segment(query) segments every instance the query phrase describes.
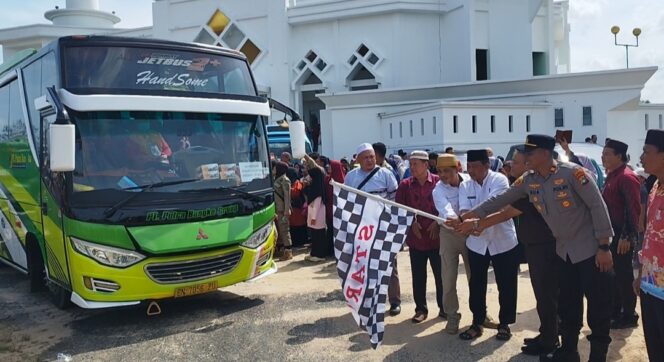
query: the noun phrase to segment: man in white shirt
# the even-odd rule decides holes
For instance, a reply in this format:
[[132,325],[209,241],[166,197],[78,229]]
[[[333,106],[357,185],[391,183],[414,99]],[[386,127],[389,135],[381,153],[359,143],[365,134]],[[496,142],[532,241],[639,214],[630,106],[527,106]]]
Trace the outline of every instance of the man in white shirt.
[[[468,258],[468,250],[466,246],[466,236],[455,232],[442,226],[439,231],[440,241],[440,254],[442,267],[443,285],[443,308],[447,314],[447,323],[445,331],[450,334],[457,334],[461,317],[456,287],[458,274],[459,255],[463,260],[467,278],[470,279],[470,272]],[[460,214],[459,203],[459,187],[462,182],[470,179],[469,175],[458,172],[458,162],[454,154],[440,154],[437,160],[437,169],[440,180],[436,185],[432,194],[435,206],[441,218],[453,220],[458,220]]]
[[[471,273],[470,282],[470,308],[473,314],[473,323],[469,329],[459,335],[461,339],[468,340],[475,339],[483,333],[482,326],[486,316],[487,276],[489,265],[493,266],[496,282],[499,292],[499,301],[500,307],[498,333],[496,338],[500,340],[508,340],[512,337],[509,325],[515,323],[517,296],[517,279],[519,263],[518,244],[515,228],[512,219],[486,229],[480,235],[476,232],[467,238],[466,243]],[[509,188],[509,182],[506,176],[490,170],[490,160],[486,150],[472,150],[467,152],[467,168],[471,179],[462,182],[459,189],[459,207],[461,214],[475,207],[495,195],[501,194]]]
[[[389,200],[394,200],[398,185],[397,181],[394,175],[390,170],[378,166],[375,152],[372,144],[367,143],[363,143],[356,148],[357,160],[360,166],[350,171],[345,177],[344,184]],[[395,316],[399,314],[401,310],[400,303],[401,305],[400,284],[396,256],[393,263],[393,269],[388,288],[388,297],[390,304],[389,314]]]

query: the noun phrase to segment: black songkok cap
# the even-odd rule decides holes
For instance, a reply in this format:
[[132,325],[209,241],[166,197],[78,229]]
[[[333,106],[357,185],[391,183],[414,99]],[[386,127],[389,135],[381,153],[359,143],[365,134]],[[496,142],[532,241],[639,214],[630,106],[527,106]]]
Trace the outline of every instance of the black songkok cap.
[[472,162],[483,161],[488,162],[489,158],[488,153],[486,149],[481,149],[483,150],[471,150],[467,151],[467,162]]
[[555,138],[547,135],[537,134],[532,134],[527,136],[525,143],[525,151],[532,151],[536,149],[543,149],[553,151],[556,143]]
[[664,151],[664,131],[662,130],[649,130],[646,137],[645,144],[650,145],[652,145],[658,147],[659,151]]
[[610,139],[606,142],[605,147],[613,149],[617,154],[626,154],[628,149],[628,145],[620,141],[612,139]]

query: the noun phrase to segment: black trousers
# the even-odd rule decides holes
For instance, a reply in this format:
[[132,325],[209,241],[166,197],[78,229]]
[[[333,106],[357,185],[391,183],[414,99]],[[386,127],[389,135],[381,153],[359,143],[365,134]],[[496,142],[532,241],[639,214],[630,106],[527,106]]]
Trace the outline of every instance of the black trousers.
[[632,286],[634,279],[632,264],[633,254],[633,247],[625,254],[619,255],[617,251],[618,244],[622,228],[618,227],[614,227],[614,232],[616,236],[613,240],[611,246],[611,250],[613,257],[615,274],[614,278],[613,299],[613,314],[617,316],[622,315],[628,317],[634,316],[636,307],[636,298]]
[[309,228],[309,232],[311,237],[311,256],[322,258],[328,257],[328,245],[327,234],[326,229],[319,229]]
[[486,301],[488,268],[491,263],[493,267],[495,278],[499,293],[499,303],[500,307],[499,318],[499,323],[508,325],[514,323],[516,318],[517,296],[517,280],[519,265],[519,250],[517,246],[506,252],[495,255],[491,255],[487,252],[484,256],[469,250],[468,256],[470,267],[470,295],[469,302],[471,311],[473,314],[473,325],[482,325],[486,317]]
[[601,361],[605,360],[611,338],[609,334],[610,330],[612,307],[612,281],[613,277],[611,272],[600,272],[595,263],[595,256],[574,264],[569,259],[565,260],[558,258],[559,267],[560,289],[559,309],[561,320],[561,329],[564,349],[576,350],[578,343],[578,336],[583,324],[583,298],[586,297],[588,306],[587,321],[592,333],[587,337],[591,344],[590,361]]
[[398,255],[394,257],[392,273],[388,286],[388,299],[391,306],[400,306],[401,302],[400,281],[399,276],[397,258]]
[[437,304],[441,312],[444,312],[443,307],[443,295],[442,272],[441,260],[438,249],[426,251],[420,251],[410,248],[409,251],[411,264],[413,293],[416,306],[416,312],[421,312],[428,313],[426,295],[427,273],[427,263],[428,261],[433,272],[436,288],[436,298]]
[[647,350],[650,361],[664,361],[664,301],[651,295],[641,291],[641,311],[642,323]]
[[524,250],[528,264],[531,282],[536,300],[536,307],[540,322],[540,326],[539,330],[540,334],[539,342],[541,346],[548,350],[554,347],[558,339],[558,311],[559,285],[557,256],[555,243],[545,243],[543,244],[532,244],[525,246]]
[[306,225],[300,226],[296,226],[290,225],[290,233],[293,246],[302,246],[308,242],[308,237],[307,232],[308,227]]

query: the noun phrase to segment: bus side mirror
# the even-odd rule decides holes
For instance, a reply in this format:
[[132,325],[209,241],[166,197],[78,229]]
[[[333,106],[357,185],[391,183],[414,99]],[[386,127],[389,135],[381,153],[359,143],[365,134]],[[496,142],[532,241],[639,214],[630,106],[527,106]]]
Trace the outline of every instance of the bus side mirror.
[[273,99],[269,98],[268,101],[271,109],[275,109],[278,111],[282,112],[286,115],[290,116],[291,120],[290,122],[281,122],[281,125],[285,124],[289,127],[290,140],[292,155],[294,159],[300,159],[304,158],[306,151],[305,143],[306,137],[305,125],[298,113],[291,108]]
[[48,87],[44,96],[35,99],[35,108],[39,111],[41,118],[55,115],[55,123],[48,124],[48,141],[49,169],[53,172],[69,172],[75,170],[75,125],[70,122],[68,114],[64,106],[61,102],[54,87]]
[[71,124],[60,124],[54,123],[49,126],[48,142],[49,152],[49,167],[52,172],[67,172],[75,170],[75,125]]
[[296,121],[291,121],[289,124],[289,129],[292,155],[294,159],[301,159],[305,157],[306,151],[305,143],[306,137],[305,124],[301,119]]

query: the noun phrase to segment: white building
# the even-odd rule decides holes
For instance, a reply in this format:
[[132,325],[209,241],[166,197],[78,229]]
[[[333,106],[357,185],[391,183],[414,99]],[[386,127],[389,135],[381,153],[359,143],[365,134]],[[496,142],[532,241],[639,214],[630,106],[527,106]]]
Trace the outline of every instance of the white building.
[[601,141],[607,137],[625,140],[633,149],[640,149],[647,128],[661,128],[664,105],[640,104],[640,91],[657,67],[584,73],[570,73],[569,25],[567,20],[568,2],[547,0],[156,0],[153,4],[153,27],[137,29],[119,29],[112,27],[120,20],[114,15],[99,11],[98,0],[67,0],[67,8],[48,11],[45,16],[53,25],[34,25],[0,30],[0,44],[4,46],[5,59],[14,52],[29,46],[38,47],[57,36],[96,33],[154,37],[187,42],[193,41],[239,49],[247,55],[262,93],[291,105],[300,112],[308,124],[320,120],[322,153],[333,157],[350,156],[358,143],[383,140],[391,150],[420,148],[439,150],[447,146],[463,149],[492,146],[497,154],[505,154],[511,144],[522,142],[528,132],[554,134],[556,129],[573,129],[577,143],[595,133]]

